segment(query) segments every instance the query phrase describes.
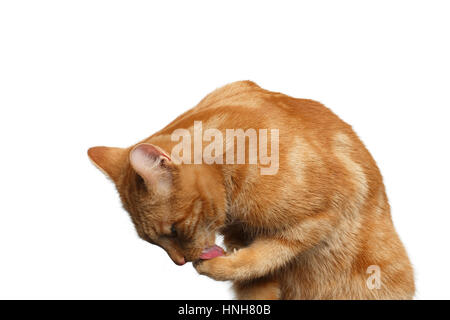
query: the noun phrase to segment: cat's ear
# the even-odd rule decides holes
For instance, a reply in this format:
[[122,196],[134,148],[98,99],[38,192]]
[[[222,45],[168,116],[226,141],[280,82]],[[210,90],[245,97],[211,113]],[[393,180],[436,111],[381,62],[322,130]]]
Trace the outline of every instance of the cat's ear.
[[144,143],[136,146],[130,153],[130,164],[134,169],[144,180],[148,186],[158,193],[162,193],[167,194],[170,190],[172,179],[171,173],[173,165],[171,160],[165,151],[158,147],[151,144]]
[[108,176],[115,182],[117,182],[121,173],[124,163],[126,159],[126,149],[110,147],[99,146],[97,147],[93,147],[88,150],[88,155],[90,159],[97,167],[101,171]]

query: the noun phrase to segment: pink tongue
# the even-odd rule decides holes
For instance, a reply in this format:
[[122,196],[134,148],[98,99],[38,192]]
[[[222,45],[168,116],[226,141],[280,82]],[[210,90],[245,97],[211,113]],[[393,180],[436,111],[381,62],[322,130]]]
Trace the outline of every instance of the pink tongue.
[[224,252],[222,248],[216,245],[212,246],[212,247],[204,249],[200,257],[200,259],[206,260],[215,258],[216,257],[224,255]]

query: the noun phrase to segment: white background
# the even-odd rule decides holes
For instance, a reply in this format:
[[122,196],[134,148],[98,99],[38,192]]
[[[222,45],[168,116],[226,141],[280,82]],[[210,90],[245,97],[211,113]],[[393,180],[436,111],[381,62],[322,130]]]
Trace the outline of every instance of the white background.
[[449,298],[450,242],[449,217],[449,130],[450,86],[449,7],[446,1],[271,1],[1,1],[0,6],[0,128],[1,139],[0,214],[0,298],[48,298],[227,299],[232,297],[228,283],[220,283],[198,275],[190,264],[177,268],[162,250],[138,239],[126,212],[122,209],[114,187],[88,160],[86,150],[94,145],[128,146],[160,129],[215,88],[236,80],[250,79],[267,89],[321,101],[354,127],[377,161],[384,176],[395,224],[415,267],[418,299]]

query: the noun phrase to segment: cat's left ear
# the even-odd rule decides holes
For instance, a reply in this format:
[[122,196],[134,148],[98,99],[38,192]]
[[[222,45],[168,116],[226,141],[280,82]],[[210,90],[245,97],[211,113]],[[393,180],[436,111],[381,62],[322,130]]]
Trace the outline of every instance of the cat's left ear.
[[136,146],[130,153],[130,163],[133,168],[155,192],[165,194],[169,193],[172,185],[172,175],[173,165],[171,159],[164,150],[151,144],[144,143]]
[[101,146],[97,147],[93,147],[88,150],[88,155],[90,159],[96,166],[99,169],[109,177],[116,183],[117,183],[122,172],[126,159],[127,154],[126,149],[120,148],[108,147]]

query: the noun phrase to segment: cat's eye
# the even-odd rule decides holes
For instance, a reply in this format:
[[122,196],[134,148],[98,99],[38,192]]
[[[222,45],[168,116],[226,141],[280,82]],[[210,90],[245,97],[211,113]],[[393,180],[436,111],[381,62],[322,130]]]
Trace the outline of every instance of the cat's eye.
[[177,237],[178,235],[175,225],[176,224],[172,224],[171,229],[171,235],[169,236],[173,237]]

